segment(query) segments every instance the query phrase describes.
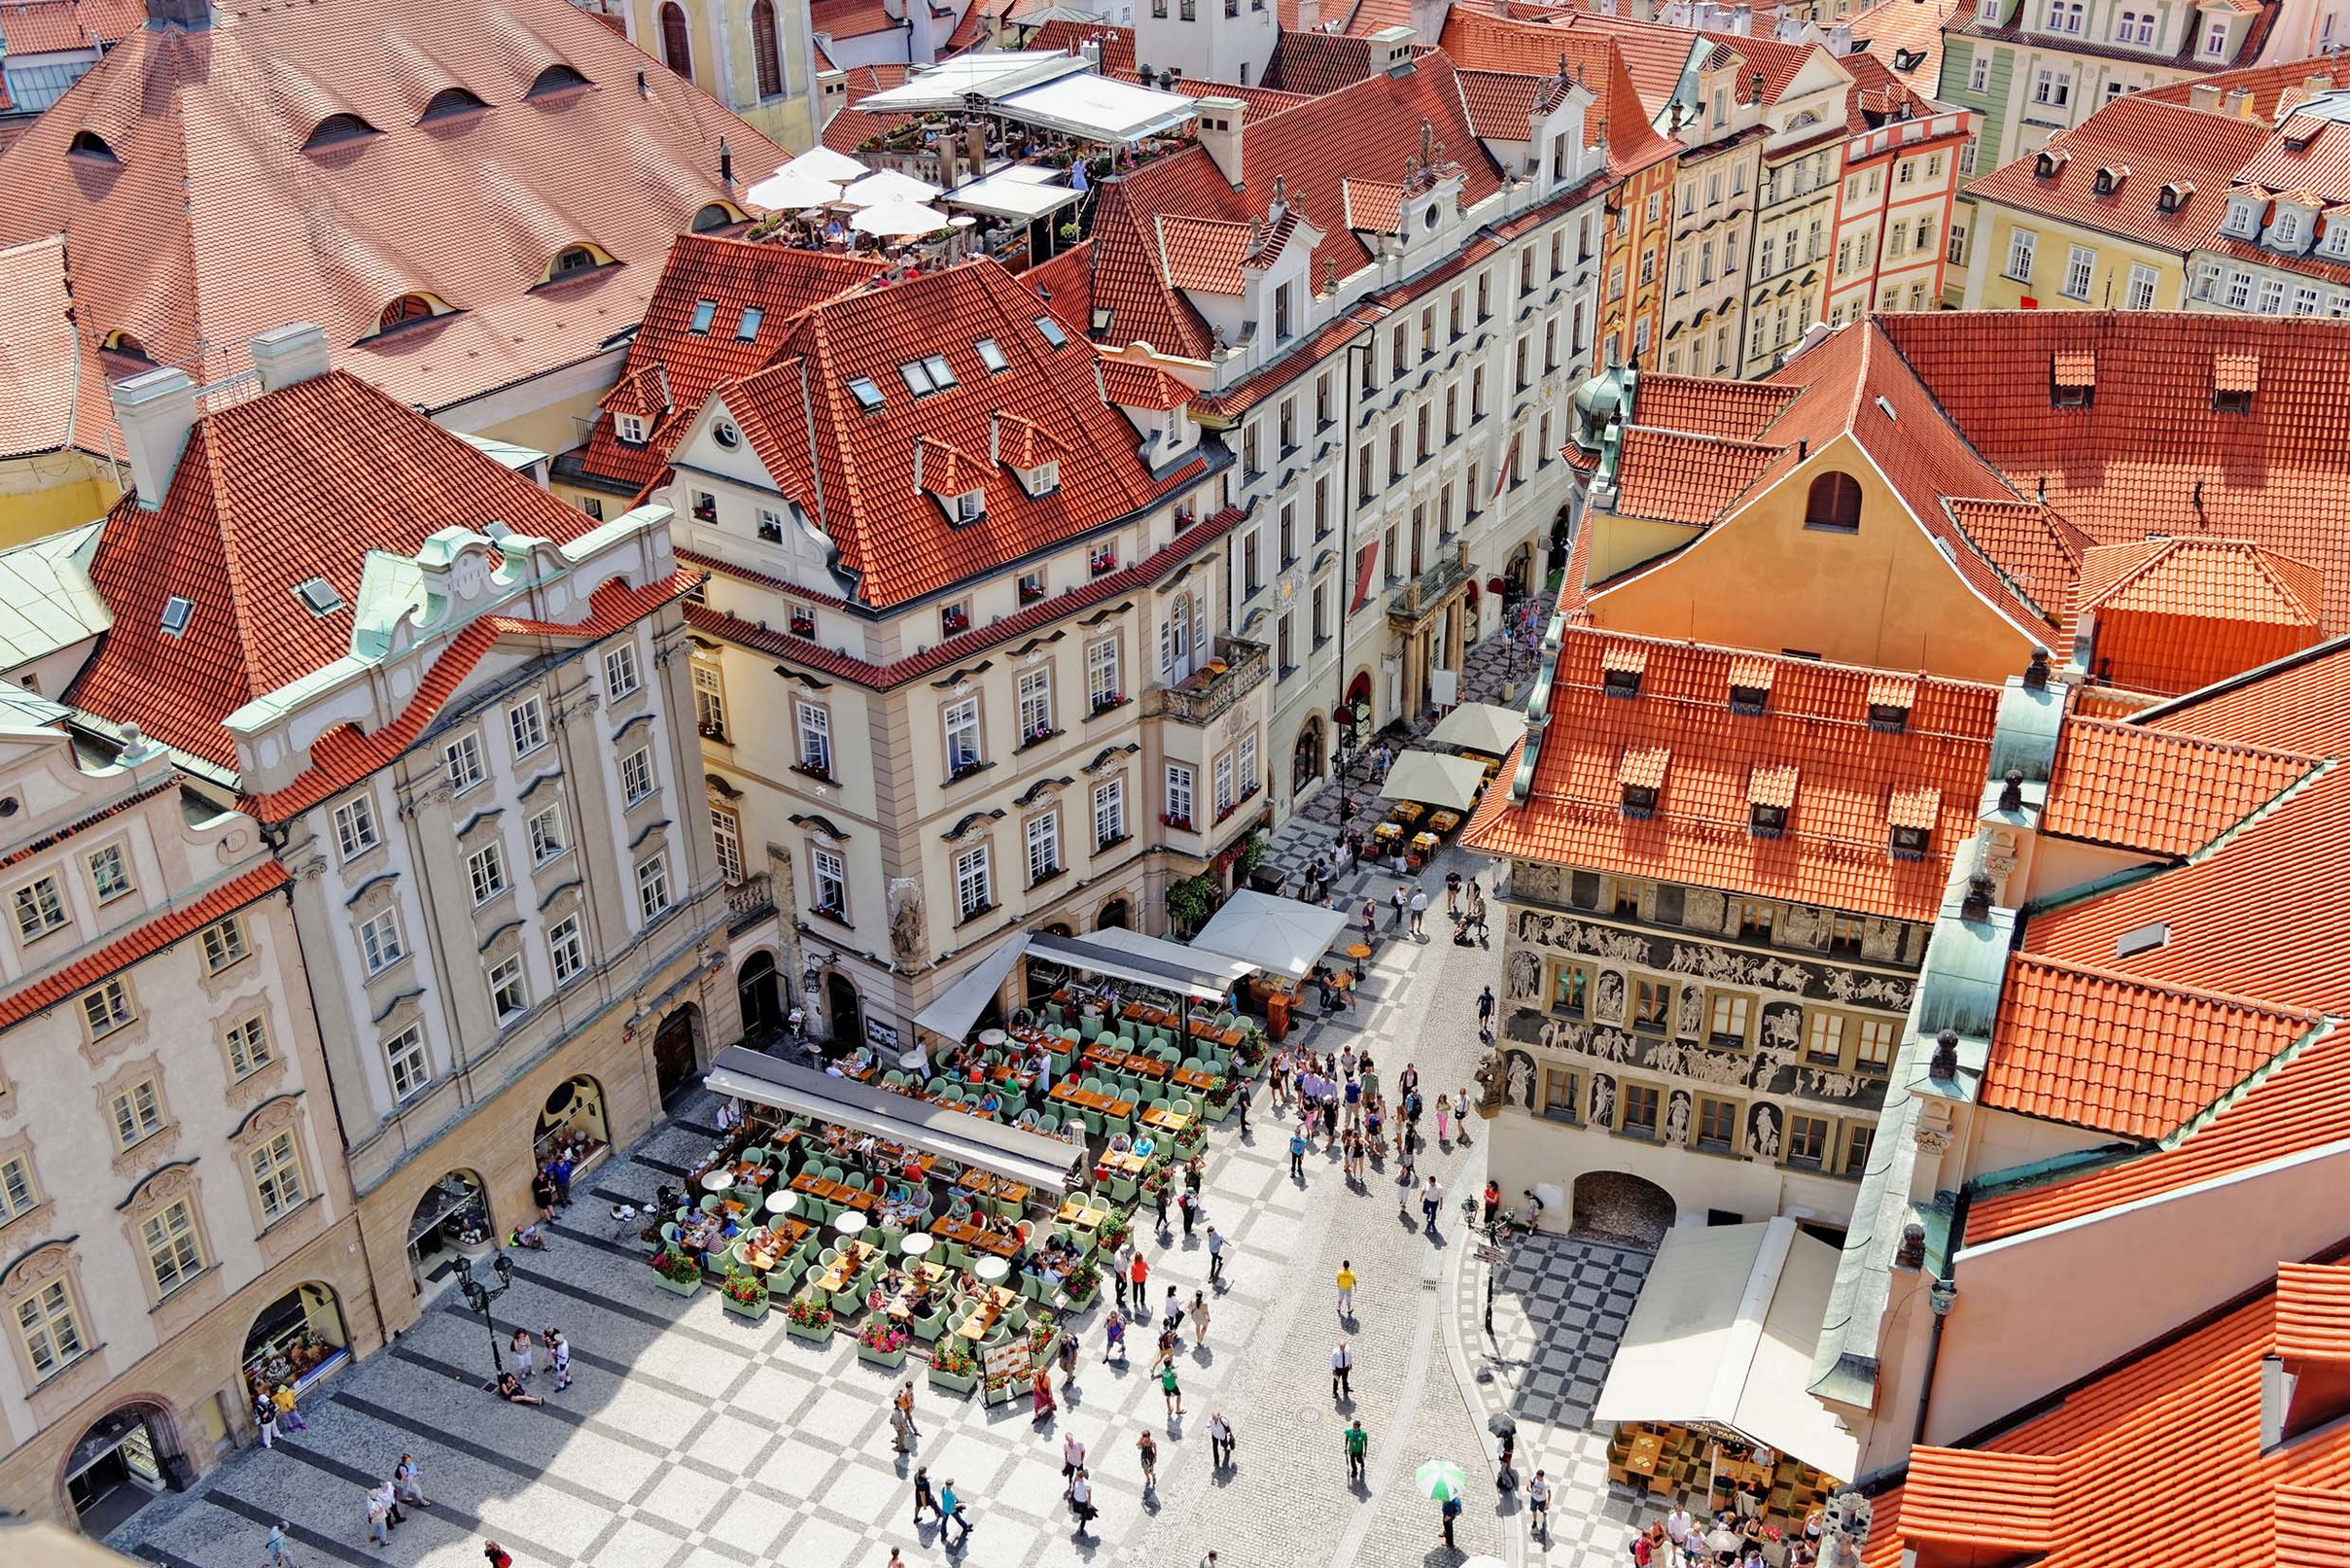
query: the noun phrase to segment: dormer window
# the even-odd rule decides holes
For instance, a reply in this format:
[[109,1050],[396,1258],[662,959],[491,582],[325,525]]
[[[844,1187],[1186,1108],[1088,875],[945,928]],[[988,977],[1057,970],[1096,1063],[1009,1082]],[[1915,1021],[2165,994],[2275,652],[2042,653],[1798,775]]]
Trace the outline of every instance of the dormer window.
[[991,374],[1001,372],[1008,368],[1008,361],[998,341],[992,338],[976,340],[974,349],[982,365]]
[[619,440],[626,444],[638,446],[645,444],[647,434],[646,423],[643,417],[635,414],[620,414],[615,416],[615,432]]
[[330,115],[316,125],[304,143],[304,151],[313,150],[376,134],[376,128],[360,116],[348,112]]
[[2215,356],[2213,405],[2215,411],[2243,414],[2251,412],[2258,380],[2259,363],[2257,356],[2245,354],[2222,354]]
[[2216,18],[2208,24],[2204,36],[2201,52],[2205,57],[2224,58],[2227,52],[2229,37],[2229,25],[2225,19]]
[[2070,154],[2062,149],[2043,149],[2035,157],[2034,178],[2046,179],[2054,177],[2069,160]]
[[2328,255],[2337,257],[2350,257],[2350,220],[2336,215],[2328,219],[2325,231],[2324,248]]
[[588,85],[588,80],[577,69],[567,64],[558,62],[542,70],[526,93],[526,97],[536,98]]
[[2160,212],[2169,213],[2181,210],[2194,192],[2195,188],[2192,182],[2182,181],[2165,184],[2157,194],[2157,209]]
[[394,298],[379,312],[376,331],[379,335],[412,324],[432,320],[437,313],[433,299],[421,294],[406,294]]
[[1653,816],[1657,801],[1658,790],[1650,785],[1627,784],[1622,786],[1622,809],[1625,816],[1637,819],[1646,819]]
[[2301,236],[2301,214],[2297,210],[2281,205],[2269,228],[2267,242],[2272,248],[2299,250]]
[[979,521],[985,514],[985,496],[982,490],[972,490],[959,494],[953,498],[953,515],[958,524]]
[[1605,695],[1629,699],[1637,697],[1640,687],[1642,672],[1638,667],[1627,668],[1609,668],[1602,672],[1602,690]]
[[1034,324],[1049,345],[1057,350],[1066,346],[1068,341],[1067,334],[1058,322],[1049,316],[1043,316],[1035,319]]
[[968,602],[965,601],[943,607],[940,611],[942,635],[952,637],[970,630],[971,618]]
[[2250,239],[2258,238],[2261,215],[2264,202],[2251,197],[2233,197],[2230,201],[2224,228],[2229,235]]
[[95,132],[86,129],[75,132],[67,149],[69,156],[94,160],[110,164],[119,164],[121,160],[109,143]]
[[1868,722],[1871,730],[1877,733],[1899,734],[1906,731],[1910,714],[1909,706],[1883,702],[1871,702],[1868,712]]
[[1013,470],[1026,494],[1032,497],[1039,497],[1050,493],[1058,488],[1058,461],[1048,461],[1032,468]]
[[487,108],[486,102],[476,94],[461,87],[451,87],[438,92],[428,101],[418,122],[425,123]]
[[1670,751],[1666,748],[1627,749],[1621,756],[1619,779],[1623,813],[1629,818],[1645,819],[1653,815],[1669,767]]
[[1749,823],[1750,834],[1757,838],[1776,839],[1783,834],[1787,821],[1787,807],[1757,802],[1750,805]]
[[1733,675],[1729,690],[1729,707],[1733,714],[1751,716],[1763,714],[1767,706],[1770,686],[1767,679],[1758,682],[1753,675]]
[[2078,408],[2090,406],[2093,401],[2095,374],[2093,353],[2083,351],[2067,351],[2052,356],[2052,379],[2051,405],[2059,408]]
[[608,260],[592,247],[585,245],[574,245],[561,249],[550,261],[544,282],[552,282],[593,271],[609,263]]
[[1923,827],[1895,825],[1890,829],[1890,852],[1895,859],[1915,860],[1924,858],[1928,849],[1929,830]]
[[846,383],[847,390],[855,400],[862,412],[869,413],[881,409],[886,403],[885,396],[871,379],[864,377],[856,377]]
[[2102,167],[2098,169],[2093,179],[2093,193],[2098,196],[2110,196],[2118,191],[2130,172],[2126,165]]

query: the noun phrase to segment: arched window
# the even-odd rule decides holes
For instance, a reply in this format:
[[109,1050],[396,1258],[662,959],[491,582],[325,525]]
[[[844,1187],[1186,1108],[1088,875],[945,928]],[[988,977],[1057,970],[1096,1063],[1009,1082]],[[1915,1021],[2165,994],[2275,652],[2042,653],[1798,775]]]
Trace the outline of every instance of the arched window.
[[127,331],[118,330],[106,335],[101,345],[103,352],[124,359],[153,364],[152,357],[141,340]]
[[1861,489],[1856,479],[1841,471],[1829,471],[1818,476],[1809,487],[1805,521],[1806,527],[1847,532],[1858,530],[1861,506]]
[[437,92],[428,102],[419,120],[420,124],[488,107],[484,99],[461,87],[451,87]]
[[525,96],[536,98],[576,87],[588,85],[587,79],[577,69],[563,62],[548,66],[539,74]]
[[549,265],[547,281],[555,281],[594,269],[602,264],[602,260],[595,250],[585,245],[574,245],[563,249],[555,256]]
[[429,320],[436,314],[432,301],[423,295],[409,294],[399,296],[386,305],[379,314],[377,329],[379,333],[388,332],[412,323]]
[[713,202],[701,208],[690,222],[691,232],[702,233],[727,227],[744,221],[744,215],[725,202]]
[[771,0],[754,0],[750,13],[758,94],[763,98],[779,96],[785,89],[775,13]]
[[685,14],[676,0],[665,0],[659,11],[659,19],[663,58],[668,67],[680,77],[690,81],[693,76],[690,41]]
[[95,132],[85,129],[75,133],[69,143],[68,154],[110,163],[119,163],[120,159],[106,140]]
[[320,122],[304,143],[305,150],[312,150],[375,134],[377,129],[358,114],[336,113]]

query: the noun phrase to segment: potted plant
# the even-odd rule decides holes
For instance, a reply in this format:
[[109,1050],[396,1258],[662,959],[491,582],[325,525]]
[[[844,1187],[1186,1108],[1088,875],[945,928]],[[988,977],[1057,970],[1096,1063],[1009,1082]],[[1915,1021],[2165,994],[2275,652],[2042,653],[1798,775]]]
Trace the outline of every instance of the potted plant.
[[1234,1091],[1229,1077],[1219,1074],[1213,1076],[1205,1096],[1204,1115],[1210,1123],[1221,1122],[1230,1112]]
[[973,1390],[979,1376],[979,1365],[967,1343],[959,1333],[942,1336],[931,1356],[928,1381],[960,1393],[968,1394]]
[[656,1215],[641,1228],[639,1235],[640,1243],[648,1254],[658,1252],[666,1242],[662,1235],[662,1222]]
[[1017,1397],[1008,1376],[1000,1372],[990,1372],[985,1375],[982,1391],[983,1403],[991,1406]]
[[686,1251],[671,1246],[664,1246],[653,1254],[650,1261],[656,1283],[660,1288],[681,1296],[691,1297],[699,1287],[703,1271],[699,1261]]
[[762,1320],[770,1308],[771,1301],[770,1289],[763,1275],[735,1267],[729,1267],[723,1286],[721,1304],[724,1310],[754,1323]]
[[1170,1184],[1170,1173],[1165,1164],[1155,1158],[1140,1180],[1141,1191],[1146,1198],[1154,1199],[1167,1190]]
[[1100,1274],[1100,1267],[1093,1258],[1088,1257],[1071,1268],[1065,1277],[1065,1288],[1068,1299],[1072,1308],[1082,1308],[1091,1299],[1097,1287]]
[[1131,1232],[1131,1220],[1129,1212],[1119,1211],[1099,1225],[1096,1232],[1099,1246],[1101,1250],[1114,1253],[1116,1249],[1124,1243]]
[[857,1336],[859,1359],[893,1369],[902,1367],[907,1353],[908,1332],[887,1314],[875,1312]]
[[818,1297],[804,1295],[791,1297],[787,1304],[787,1330],[792,1336],[819,1342],[828,1342],[834,1326],[834,1315],[829,1303]]
[[1039,1362],[1049,1359],[1060,1336],[1057,1321],[1049,1310],[1039,1307],[1031,1316],[1026,1332],[1033,1356]]

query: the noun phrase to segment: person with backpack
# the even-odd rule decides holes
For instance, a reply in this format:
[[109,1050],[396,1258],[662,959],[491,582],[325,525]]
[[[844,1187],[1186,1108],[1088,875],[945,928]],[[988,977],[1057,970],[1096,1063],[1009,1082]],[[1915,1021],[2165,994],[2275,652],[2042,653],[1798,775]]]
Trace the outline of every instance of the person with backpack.
[[1456,1550],[1455,1540],[1455,1522],[1461,1513],[1463,1506],[1459,1498],[1456,1496],[1448,1498],[1442,1503],[1440,1511],[1441,1526],[1440,1544],[1449,1551]]
[[512,1568],[512,1558],[496,1541],[487,1541],[484,1546],[483,1555],[490,1568]]

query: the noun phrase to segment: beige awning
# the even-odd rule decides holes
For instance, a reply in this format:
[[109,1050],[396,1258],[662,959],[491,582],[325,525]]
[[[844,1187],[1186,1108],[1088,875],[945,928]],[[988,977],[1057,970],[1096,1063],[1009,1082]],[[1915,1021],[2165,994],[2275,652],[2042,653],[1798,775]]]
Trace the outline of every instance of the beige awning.
[[1484,776],[1480,764],[1462,757],[1414,750],[1397,757],[1381,788],[1381,797],[1466,811],[1472,808]]
[[1454,709],[1438,723],[1428,739],[1438,744],[1454,746],[1498,757],[1504,755],[1526,734],[1526,715],[1515,710],[1485,703],[1465,703]]
[[1704,1423],[1784,1451],[1839,1481],[1852,1480],[1858,1457],[1858,1437],[1807,1391],[1810,1369],[1838,1262],[1837,1249],[1801,1232],[1793,1219],[1778,1217],[1764,1223],[1722,1227],[1678,1227],[1668,1232],[1647,1274],[1593,1415],[1606,1422]]

